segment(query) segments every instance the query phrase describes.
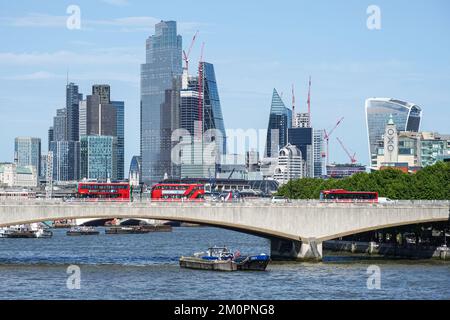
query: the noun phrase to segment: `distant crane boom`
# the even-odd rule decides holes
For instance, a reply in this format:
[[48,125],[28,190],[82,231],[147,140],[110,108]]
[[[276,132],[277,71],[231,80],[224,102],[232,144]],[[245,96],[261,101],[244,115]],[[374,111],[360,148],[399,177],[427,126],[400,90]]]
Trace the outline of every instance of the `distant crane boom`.
[[331,135],[335,130],[341,123],[343,121],[344,117],[341,117],[337,122],[332,129],[327,132],[328,131],[324,130],[324,138],[326,142],[326,146],[327,150],[326,152],[327,162],[327,166],[329,163],[329,139]]
[[185,69],[188,70],[189,64],[189,58],[190,54],[195,42],[196,38],[198,34],[198,31],[196,31],[196,33],[194,35],[190,45],[188,49],[188,50],[187,54],[184,49],[183,52],[183,59],[185,63]]
[[356,153],[355,152],[352,156],[351,154],[345,146],[342,141],[342,140],[337,137],[338,138],[336,138],[339,143],[349,158],[351,162],[351,164],[353,164],[357,162],[356,158],[354,157],[356,157]]

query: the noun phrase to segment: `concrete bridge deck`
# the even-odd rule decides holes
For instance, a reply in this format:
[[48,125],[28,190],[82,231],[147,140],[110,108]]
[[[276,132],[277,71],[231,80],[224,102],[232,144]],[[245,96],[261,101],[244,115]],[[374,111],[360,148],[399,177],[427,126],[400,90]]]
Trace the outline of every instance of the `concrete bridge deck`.
[[401,201],[385,204],[351,203],[324,203],[313,200],[274,204],[269,201],[250,201],[242,203],[190,202],[154,202],[144,201],[122,202],[107,202],[44,200],[16,200],[0,201],[0,226],[12,225],[39,221],[84,218],[137,218],[188,222],[209,225],[231,229],[266,237],[272,240],[272,256],[303,259],[308,258],[322,259],[322,242],[344,236],[379,229],[398,226],[432,222],[449,221],[450,211],[450,201]]

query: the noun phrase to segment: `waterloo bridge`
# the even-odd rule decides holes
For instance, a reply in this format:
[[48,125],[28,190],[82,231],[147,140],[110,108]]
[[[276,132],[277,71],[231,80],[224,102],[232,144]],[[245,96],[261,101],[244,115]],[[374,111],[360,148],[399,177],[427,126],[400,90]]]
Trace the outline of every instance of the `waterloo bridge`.
[[0,227],[5,226],[36,222],[69,219],[79,219],[134,218],[177,221],[220,227],[265,237],[271,240],[271,253],[273,257],[292,259],[322,259],[322,242],[354,234],[387,228],[425,223],[449,221],[450,201],[398,201],[386,204],[376,203],[325,203],[314,200],[304,201],[294,201],[290,203],[272,203],[259,200],[238,203],[202,202],[152,202],[148,201],[116,202],[107,201],[103,202],[48,200],[43,199],[0,201]]

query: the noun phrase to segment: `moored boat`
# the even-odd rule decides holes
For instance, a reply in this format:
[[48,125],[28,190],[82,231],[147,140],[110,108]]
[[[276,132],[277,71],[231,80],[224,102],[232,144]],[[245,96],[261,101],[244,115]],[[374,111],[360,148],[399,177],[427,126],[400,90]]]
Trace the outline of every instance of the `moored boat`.
[[250,270],[255,271],[264,271],[270,261],[270,256],[264,254],[258,255],[241,256],[239,252],[232,253],[225,247],[210,247],[206,253],[197,253],[190,257],[186,257],[182,256],[179,260],[180,267],[194,269],[224,271]]
[[120,226],[115,226],[105,230],[105,234],[142,234],[151,232],[151,230],[149,229],[143,228],[140,226],[132,226],[128,227]]
[[168,225],[160,224],[144,224],[140,225],[140,227],[145,230],[149,230],[151,232],[172,232],[172,226]]
[[28,224],[6,227],[8,228],[3,228],[0,232],[0,237],[5,238],[48,238],[52,237],[53,233],[45,228],[41,225],[37,223]]
[[99,235],[100,232],[94,228],[92,227],[80,226],[82,227],[72,227],[68,232],[67,230],[66,235],[70,236],[74,236],[93,235]]

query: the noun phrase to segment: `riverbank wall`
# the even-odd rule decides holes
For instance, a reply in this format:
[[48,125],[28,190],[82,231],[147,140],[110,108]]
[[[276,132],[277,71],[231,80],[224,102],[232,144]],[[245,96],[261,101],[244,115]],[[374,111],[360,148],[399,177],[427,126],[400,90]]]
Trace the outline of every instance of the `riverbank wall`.
[[401,246],[389,243],[364,242],[337,240],[332,240],[323,242],[323,249],[335,252],[341,252],[360,253],[372,255],[378,255],[396,257],[422,259],[433,259],[450,260],[450,248],[444,245],[442,246],[417,246],[414,244],[409,244]]

